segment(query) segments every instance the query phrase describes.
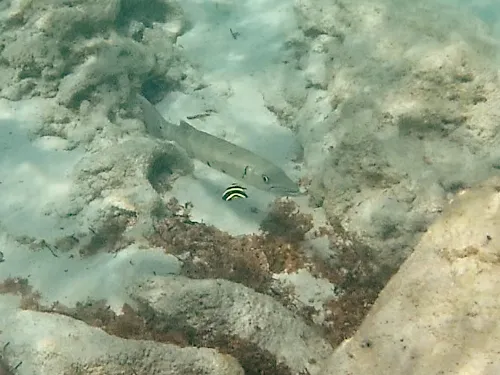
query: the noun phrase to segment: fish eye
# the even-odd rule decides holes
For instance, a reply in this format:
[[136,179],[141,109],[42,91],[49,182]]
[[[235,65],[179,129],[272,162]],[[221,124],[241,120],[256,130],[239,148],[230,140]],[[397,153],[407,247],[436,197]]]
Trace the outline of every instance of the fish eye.
[[262,175],[262,178],[263,180],[266,184],[269,183],[269,177],[266,175]]

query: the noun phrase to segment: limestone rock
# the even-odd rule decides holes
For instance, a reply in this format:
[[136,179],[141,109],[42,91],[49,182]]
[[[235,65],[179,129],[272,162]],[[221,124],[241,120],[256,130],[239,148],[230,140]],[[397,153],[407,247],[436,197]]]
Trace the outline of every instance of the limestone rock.
[[367,0],[348,1],[296,0],[297,21],[303,34],[294,44],[303,78],[310,82],[305,100],[297,103],[292,89],[290,100],[285,84],[282,89],[287,103],[294,106],[296,115],[287,123],[296,130],[304,148],[304,161],[313,178],[309,192],[315,205],[324,207],[329,217],[340,219],[344,228],[361,235],[368,244],[378,250],[380,259],[392,266],[399,266],[417,243],[421,234],[439,213],[447,198],[462,188],[472,186],[493,174],[498,165],[498,128],[500,93],[495,52],[497,47],[484,24],[471,13],[466,14],[453,7],[429,1],[413,3],[390,0],[371,1]]
[[18,370],[18,374],[34,374],[45,375],[62,374],[73,375],[85,373],[90,375],[107,374],[131,374],[156,373],[176,375],[180,374],[229,375],[244,375],[243,370],[236,360],[229,355],[218,353],[215,349],[189,347],[183,348],[169,344],[163,344],[151,341],[129,340],[111,336],[99,329],[91,327],[80,321],[61,315],[19,310],[10,308],[5,309],[0,302],[0,325],[2,329],[1,337],[2,343],[10,342],[3,355],[5,361],[13,368],[22,359],[22,363]]
[[[125,109],[131,92],[153,76],[163,83],[181,81],[181,74],[168,72],[173,68],[177,71],[180,58],[172,47],[175,39],[188,27],[178,3],[168,0],[135,0],[131,1],[113,0],[103,3],[97,0],[85,1],[75,1],[70,4],[57,1],[18,1],[6,2],[1,13],[0,58],[2,59],[0,96],[15,100],[35,96],[52,97],[57,96],[58,102],[75,110],[86,100],[90,100],[94,106],[103,105],[108,112],[116,113],[118,107]],[[160,23],[164,29],[163,38],[153,46],[149,36],[157,28]]]
[[500,374],[500,360],[498,354],[500,339],[500,234],[500,179],[493,179],[479,187],[459,194],[440,218],[429,229],[413,253],[381,293],[368,316],[354,337],[344,343],[326,363],[322,374],[348,374],[352,375],[363,374],[379,375],[386,374]]
[[[242,285],[219,279],[194,280],[182,277],[154,277],[131,289],[131,297],[147,304],[156,314],[156,319],[160,319],[157,324],[161,326],[173,321],[196,332],[198,337],[202,337],[207,347],[222,342],[229,343],[233,350],[240,348],[255,348],[255,354],[270,353],[275,363],[281,364],[294,374],[302,373],[307,369],[310,374],[316,374],[318,369],[317,364],[332,352],[331,346],[313,329],[271,297],[256,292]],[[235,354],[245,368],[244,362],[253,360],[245,357],[245,353]]]

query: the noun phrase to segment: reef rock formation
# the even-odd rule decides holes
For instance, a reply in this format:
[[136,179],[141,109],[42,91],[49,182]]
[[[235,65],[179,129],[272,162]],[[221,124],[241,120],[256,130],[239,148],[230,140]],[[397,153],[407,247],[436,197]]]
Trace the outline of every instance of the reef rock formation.
[[299,0],[295,3],[298,20],[303,36],[293,40],[304,85],[309,88],[306,95],[298,101],[295,87],[283,87],[286,105],[278,108],[277,113],[293,113],[288,124],[297,131],[305,150],[304,159],[312,178],[310,192],[313,203],[324,208],[329,216],[340,218],[344,227],[361,235],[372,246],[379,250],[380,258],[393,265],[399,265],[412,250],[427,227],[440,213],[450,195],[490,177],[499,166],[498,133],[500,95],[496,53],[498,45],[478,18],[431,1],[423,1],[417,4],[392,0],[371,1],[367,0],[326,2],[321,0]]
[[392,374],[496,374],[500,373],[500,360],[498,354],[500,339],[500,237],[498,229],[500,225],[500,179],[496,178],[472,190],[461,193],[451,204],[443,215],[430,227],[413,253],[381,293],[367,317],[353,338],[343,343],[325,365],[323,374],[331,374],[333,368],[337,374],[369,374],[373,375]]
[[63,374],[70,375],[86,374],[90,375],[107,374],[139,374],[154,373],[169,374],[244,375],[243,370],[236,360],[229,355],[218,353],[215,349],[187,347],[181,348],[175,345],[158,343],[153,341],[129,340],[111,336],[97,328],[91,327],[82,322],[65,316],[31,311],[21,311],[16,309],[2,310],[0,317],[0,324],[2,331],[0,337],[3,343],[10,342],[3,354],[3,361],[12,367],[18,364],[21,357],[23,358],[18,370],[22,374],[35,373],[41,375]]
[[203,346],[218,347],[238,358],[244,369],[252,372],[255,368],[265,369],[266,373],[280,374],[317,373],[317,364],[323,361],[333,348],[313,329],[271,297],[260,294],[245,286],[220,279],[216,280],[194,280],[179,276],[152,278],[131,289],[131,296],[147,305],[153,312],[156,330],[174,322],[185,330],[190,329],[197,340],[195,344]]

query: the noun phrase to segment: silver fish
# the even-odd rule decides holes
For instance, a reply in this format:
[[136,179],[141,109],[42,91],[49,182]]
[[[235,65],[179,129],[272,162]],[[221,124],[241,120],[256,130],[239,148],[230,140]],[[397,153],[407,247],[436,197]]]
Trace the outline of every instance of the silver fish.
[[195,128],[186,122],[181,121],[179,126],[166,121],[151,103],[141,95],[137,95],[143,112],[144,120],[148,133],[154,136],[176,142],[193,158],[205,163],[210,167],[261,190],[272,192],[279,195],[299,195],[300,191],[298,184],[288,177],[284,171],[270,161],[248,150]]

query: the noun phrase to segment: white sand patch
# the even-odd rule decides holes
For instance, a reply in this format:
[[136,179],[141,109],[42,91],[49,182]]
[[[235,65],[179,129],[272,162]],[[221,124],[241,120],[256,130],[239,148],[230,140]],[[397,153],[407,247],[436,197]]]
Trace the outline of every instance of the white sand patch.
[[0,197],[0,218],[2,224],[10,233],[20,235],[27,235],[44,238],[57,237],[60,233],[51,235],[50,231],[63,225],[56,209],[66,204],[71,186],[71,172],[76,162],[81,158],[82,154],[80,150],[66,151],[66,140],[58,137],[42,137],[33,141],[31,132],[41,120],[41,113],[43,101],[31,100],[13,103],[4,100],[0,102]]

